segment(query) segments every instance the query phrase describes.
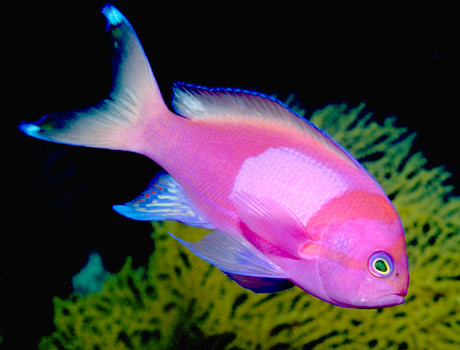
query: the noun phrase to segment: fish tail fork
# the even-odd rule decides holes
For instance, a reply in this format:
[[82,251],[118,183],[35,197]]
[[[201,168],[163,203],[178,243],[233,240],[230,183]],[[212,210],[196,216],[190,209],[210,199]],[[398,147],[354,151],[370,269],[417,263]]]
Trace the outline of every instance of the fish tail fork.
[[45,116],[35,123],[21,123],[18,128],[27,135],[48,141],[83,146],[124,150],[132,150],[131,145],[138,129],[144,119],[153,112],[161,114],[166,108],[162,97],[142,47],[131,25],[118,9],[111,5],[105,5],[101,11],[106,19],[106,28],[112,42],[113,58],[113,84],[109,97],[94,106],[71,112],[54,114]]

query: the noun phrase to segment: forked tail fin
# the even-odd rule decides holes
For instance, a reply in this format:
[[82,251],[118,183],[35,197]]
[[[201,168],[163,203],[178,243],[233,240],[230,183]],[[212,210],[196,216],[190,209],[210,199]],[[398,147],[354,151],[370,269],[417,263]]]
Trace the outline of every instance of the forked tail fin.
[[33,123],[23,123],[19,126],[20,130],[29,135],[40,139],[62,143],[92,147],[128,150],[130,142],[146,113],[148,107],[150,114],[155,107],[159,113],[166,108],[149,64],[142,47],[131,25],[118,9],[111,5],[105,5],[101,11],[106,18],[106,28],[110,35],[113,49],[113,85],[109,97],[96,105],[81,110],[44,116],[40,121]]

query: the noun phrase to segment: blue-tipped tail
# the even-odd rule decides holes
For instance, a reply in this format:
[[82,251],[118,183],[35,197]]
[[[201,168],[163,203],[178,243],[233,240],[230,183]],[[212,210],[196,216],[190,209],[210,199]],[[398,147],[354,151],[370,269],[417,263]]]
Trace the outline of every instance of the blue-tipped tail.
[[[125,150],[131,150],[131,142],[133,135],[137,132],[136,128],[144,124],[138,122],[145,117],[144,105],[150,104],[148,100],[153,101],[155,106],[161,109],[164,104],[162,98],[146,57],[139,41],[131,25],[118,9],[111,5],[105,5],[101,11],[107,19],[106,27],[111,39],[113,51],[113,68],[114,76],[112,89],[108,98],[94,106],[73,112],[48,115],[34,123],[23,123],[18,127],[21,131],[30,136],[49,141],[84,146]],[[152,116],[151,110],[148,117]]]
[[24,122],[19,125],[20,132],[21,131],[26,134],[33,137],[40,138],[39,133],[40,135],[41,128],[37,125],[33,124],[29,124]]
[[106,17],[107,23],[107,29],[111,28],[109,27],[111,26],[115,26],[119,25],[124,21],[126,21],[126,19],[120,11],[112,5],[110,4],[105,4],[101,10],[101,11],[104,15]]

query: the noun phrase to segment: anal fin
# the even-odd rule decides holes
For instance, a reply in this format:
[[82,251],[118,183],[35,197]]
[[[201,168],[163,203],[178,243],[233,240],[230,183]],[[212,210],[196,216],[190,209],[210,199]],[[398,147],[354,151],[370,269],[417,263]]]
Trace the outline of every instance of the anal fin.
[[134,220],[153,221],[160,221],[167,220],[178,221],[190,226],[202,227],[209,229],[215,228],[194,209],[190,201],[189,201],[180,185],[168,174],[162,172],[157,175],[142,194],[133,200],[122,205],[117,205],[113,206],[114,210],[123,215]]

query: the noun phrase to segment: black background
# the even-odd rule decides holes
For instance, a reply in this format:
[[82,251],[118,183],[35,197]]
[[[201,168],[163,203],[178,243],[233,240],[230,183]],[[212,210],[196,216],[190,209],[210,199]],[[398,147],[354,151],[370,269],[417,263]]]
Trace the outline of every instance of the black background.
[[[4,222],[1,237],[0,289],[1,325],[5,347],[34,348],[40,337],[52,331],[52,296],[66,297],[71,291],[71,277],[83,266],[90,251],[97,250],[110,271],[117,272],[129,255],[133,256],[135,265],[145,264],[153,248],[149,223],[130,221],[112,211],[111,206],[129,201],[141,192],[159,168],[150,160],[135,154],[58,145],[29,138],[18,131],[16,126],[22,121],[35,121],[46,114],[85,107],[95,103],[107,95],[111,85],[110,47],[104,28],[105,22],[100,10],[104,2],[95,1],[87,5],[72,2],[50,3],[36,2],[5,8],[2,23],[3,89],[3,182]],[[397,2],[379,6],[359,5],[336,1],[325,1],[313,6],[298,2],[266,3],[216,2],[212,5],[183,5],[173,2],[146,6],[143,1],[114,2],[131,22],[143,45],[165,100],[170,103],[172,82],[182,81],[208,86],[238,87],[277,95],[282,99],[293,93],[309,113],[328,104],[344,102],[353,107],[364,101],[379,120],[394,114],[400,126],[406,126],[418,133],[415,149],[424,151],[430,166],[444,165],[450,172],[458,173],[458,92],[457,60],[453,53],[458,47],[458,20],[453,20],[454,9],[440,4],[402,6]],[[458,177],[454,176],[449,184],[458,185]]]

